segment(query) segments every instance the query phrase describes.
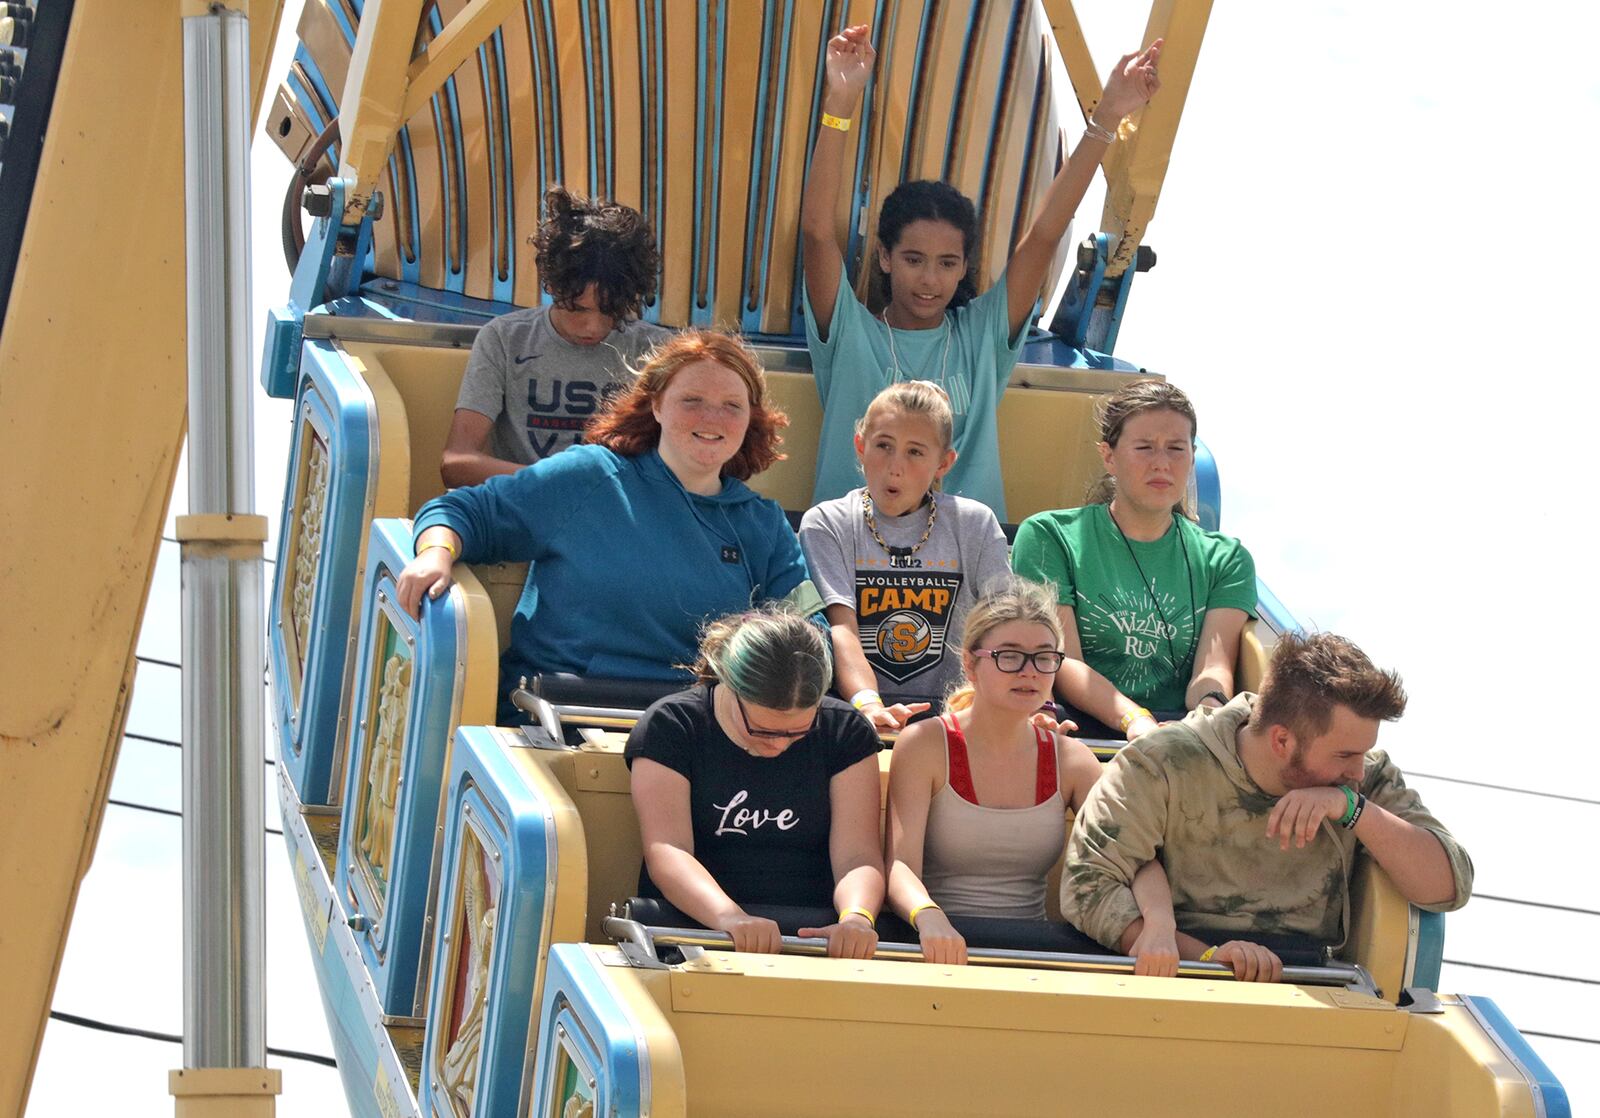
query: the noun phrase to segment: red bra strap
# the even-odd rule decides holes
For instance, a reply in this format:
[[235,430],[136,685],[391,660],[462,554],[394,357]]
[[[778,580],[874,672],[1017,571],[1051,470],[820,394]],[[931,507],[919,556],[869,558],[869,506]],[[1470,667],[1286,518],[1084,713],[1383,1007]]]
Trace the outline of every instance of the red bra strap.
[[962,798],[974,804],[978,803],[973,782],[964,735],[954,714],[943,714],[939,718],[945,729],[947,750],[948,781],[952,789]]
[[1035,730],[1038,744],[1038,758],[1036,770],[1036,805],[1044,803],[1058,791],[1058,784],[1055,741],[1052,734],[1037,726]]

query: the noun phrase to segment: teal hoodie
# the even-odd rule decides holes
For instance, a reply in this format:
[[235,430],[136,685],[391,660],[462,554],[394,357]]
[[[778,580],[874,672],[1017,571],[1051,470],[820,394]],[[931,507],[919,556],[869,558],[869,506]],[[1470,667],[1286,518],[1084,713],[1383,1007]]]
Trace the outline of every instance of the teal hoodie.
[[520,677],[550,670],[604,678],[687,680],[686,666],[695,660],[699,629],[706,620],[788,595],[809,578],[802,551],[781,507],[733,478],[725,479],[720,493],[708,497],[688,492],[655,451],[625,458],[604,447],[584,444],[476,486],[453,490],[427,503],[416,516],[415,533],[443,524],[462,536],[464,563],[529,561],[529,573],[511,625],[510,643],[501,660],[502,701]]

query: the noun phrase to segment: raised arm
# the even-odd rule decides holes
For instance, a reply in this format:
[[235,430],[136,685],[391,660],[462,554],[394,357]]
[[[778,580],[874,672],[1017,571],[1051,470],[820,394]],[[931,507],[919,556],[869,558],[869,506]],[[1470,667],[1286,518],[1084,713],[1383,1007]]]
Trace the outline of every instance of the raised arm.
[[918,934],[926,961],[951,965],[967,963],[966,943],[933,900],[921,879],[927,818],[943,758],[942,733],[932,719],[915,725],[901,736],[892,755],[886,836],[889,904]]
[[1157,40],[1142,51],[1123,56],[1112,70],[1100,101],[1093,112],[1089,128],[1048,187],[1038,212],[1007,264],[1006,274],[1010,336],[1015,339],[1035,305],[1048,265],[1124,117],[1146,103],[1159,87],[1157,68],[1162,41]]
[[[817,335],[827,338],[843,269],[843,255],[837,239],[834,214],[840,190],[847,136],[845,131],[819,122],[808,175],[802,196],[801,239],[804,279]],[[825,61],[822,112],[828,116],[850,122],[850,128],[861,124],[854,119],[876,58],[867,24],[845,29],[828,42]]]
[[737,950],[776,953],[782,937],[776,922],[748,915],[724,891],[695,855],[688,779],[665,765],[640,757],[632,762],[631,793],[640,828],[645,864],[650,877],[671,904],[708,927],[730,934]]
[[1243,610],[1232,608],[1215,608],[1207,611],[1198,640],[1193,674],[1186,692],[1186,708],[1192,710],[1200,705],[1202,698],[1214,691],[1231,699],[1235,692],[1234,670],[1237,663],[1242,632],[1249,615]]

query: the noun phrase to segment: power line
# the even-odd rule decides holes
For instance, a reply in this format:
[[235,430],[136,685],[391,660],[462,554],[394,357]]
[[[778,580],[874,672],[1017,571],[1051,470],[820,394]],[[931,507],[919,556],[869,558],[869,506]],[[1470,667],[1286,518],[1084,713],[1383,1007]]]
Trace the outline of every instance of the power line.
[[[182,812],[178,810],[113,798],[108,798],[108,804],[129,809],[173,817],[182,819]],[[278,836],[284,835],[282,830],[268,826],[264,828],[267,834]]]
[[1582,1043],[1600,1045],[1600,1038],[1583,1037],[1570,1035],[1523,1029],[1518,1030],[1524,1036],[1528,1036],[1555,1039]]
[[1515,904],[1549,910],[1567,912],[1589,916],[1600,916],[1600,910],[1513,898],[1489,894],[1474,892],[1471,899],[1494,901]]
[[179,662],[141,654],[136,654],[136,660],[141,663],[181,670],[182,666]]
[[[126,732],[122,735],[125,738],[177,749],[182,749],[182,743],[176,740],[130,732]],[[269,766],[277,765],[276,759],[269,757],[263,757],[264,763]]]
[[1560,981],[1600,986],[1600,979],[1535,971],[1446,958],[1441,961],[1447,964],[1464,967]]
[[1405,775],[1409,778],[1419,778],[1492,789],[1497,791],[1570,802],[1574,802],[1592,806],[1600,806],[1600,800],[1530,789],[1511,787],[1492,783],[1412,771],[1408,770]]
[[[121,1025],[51,1009],[49,1017],[64,1023],[114,1034],[136,1037],[170,1043],[183,1044],[183,1036],[133,1026]],[[337,1067],[337,1062],[333,1057],[291,1049],[268,1046],[266,1050],[268,1055],[288,1059],[299,1060],[329,1067]]]

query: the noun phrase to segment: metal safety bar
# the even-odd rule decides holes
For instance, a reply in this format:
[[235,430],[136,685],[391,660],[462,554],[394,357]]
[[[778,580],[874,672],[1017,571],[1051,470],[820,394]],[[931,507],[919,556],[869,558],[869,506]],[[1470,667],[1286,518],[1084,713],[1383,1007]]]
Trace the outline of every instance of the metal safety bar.
[[[990,948],[968,949],[968,964],[1108,974],[1133,974],[1136,961],[1131,957]],[[728,934],[709,930],[648,926],[615,914],[602,920],[602,930],[614,943],[630,945],[654,958],[657,949],[669,946],[727,950],[733,946]],[[1358,964],[1336,962],[1321,966],[1284,966],[1281,981],[1288,984],[1345,988],[1376,997],[1377,989],[1369,973]],[[819,937],[782,936],[780,954],[804,956],[826,956],[827,940]],[[1233,970],[1224,964],[1181,961],[1178,970],[1178,977],[1234,980]],[[920,946],[879,941],[873,957],[880,960],[925,962]]]

